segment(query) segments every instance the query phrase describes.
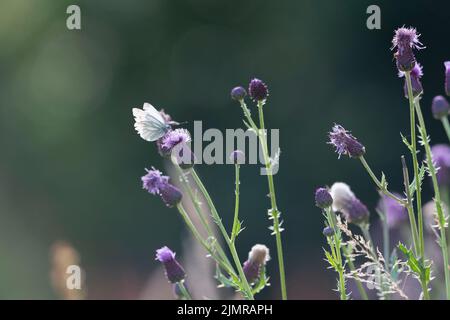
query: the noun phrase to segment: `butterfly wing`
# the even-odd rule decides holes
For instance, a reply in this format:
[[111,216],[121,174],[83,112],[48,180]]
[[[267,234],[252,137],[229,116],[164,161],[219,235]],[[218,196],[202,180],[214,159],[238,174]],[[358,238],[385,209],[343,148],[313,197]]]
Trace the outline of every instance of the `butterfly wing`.
[[149,141],[155,141],[162,137],[168,130],[168,126],[159,112],[151,105],[145,102],[143,109],[133,108],[133,115],[135,119],[135,129],[144,140]]

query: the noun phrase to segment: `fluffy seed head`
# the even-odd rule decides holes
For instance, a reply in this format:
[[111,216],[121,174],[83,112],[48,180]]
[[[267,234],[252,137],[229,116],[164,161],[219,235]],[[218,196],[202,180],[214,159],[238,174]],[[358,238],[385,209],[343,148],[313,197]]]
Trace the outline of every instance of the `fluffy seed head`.
[[255,78],[250,81],[248,91],[251,98],[256,101],[261,101],[266,99],[268,95],[268,88],[266,84],[262,81],[256,78]]
[[432,103],[432,112],[435,119],[441,119],[448,116],[450,108],[450,105],[444,96],[439,95],[435,97],[434,96]]
[[369,212],[367,208],[355,195],[347,184],[340,182],[335,182],[330,189],[330,193],[333,199],[332,209],[336,212],[341,212],[346,220],[350,223],[359,224],[367,223],[369,218]]
[[325,188],[318,188],[315,193],[315,202],[316,206],[323,209],[327,208],[331,206],[333,202],[333,199],[331,195],[327,189]]
[[333,129],[329,133],[329,144],[333,145],[336,149],[336,153],[338,153],[339,157],[343,154],[348,156],[352,158],[359,158],[365,154],[365,147],[348,131],[340,125],[336,124],[331,128]]
[[246,277],[249,283],[253,283],[258,279],[260,271],[261,266],[263,266],[270,260],[269,249],[265,245],[257,244],[252,247],[252,248],[249,254],[248,260],[244,262],[243,266],[243,270]]
[[350,186],[345,183],[341,182],[336,182],[331,186],[330,191],[330,193],[332,197],[333,202],[332,203],[332,208],[334,212],[336,212],[340,211],[344,208],[345,208],[348,202],[355,198],[355,194],[351,190]]

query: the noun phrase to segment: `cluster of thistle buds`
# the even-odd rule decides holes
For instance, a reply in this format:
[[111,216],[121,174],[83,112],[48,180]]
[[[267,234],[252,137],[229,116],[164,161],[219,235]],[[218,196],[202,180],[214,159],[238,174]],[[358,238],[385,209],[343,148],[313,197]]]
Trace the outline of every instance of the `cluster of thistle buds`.
[[[325,211],[326,225],[322,232],[327,238],[336,237],[337,228],[335,219],[331,212],[341,214],[345,224],[350,223],[360,227],[364,236],[351,239],[352,243],[362,249],[355,255],[361,255],[366,248],[369,260],[359,268],[353,267],[352,248],[344,250],[339,239],[328,240],[333,255],[327,253],[327,259],[332,267],[339,273],[338,283],[342,283],[346,277],[340,268],[351,267],[348,277],[353,278],[358,285],[360,296],[367,298],[362,282],[365,275],[364,266],[371,265],[376,266],[378,278],[380,282],[375,286],[379,291],[379,296],[386,298],[397,288],[397,280],[391,279],[390,271],[399,265],[408,266],[408,272],[413,273],[415,278],[419,280],[422,290],[421,298],[430,300],[430,273],[432,261],[425,259],[431,255],[425,252],[425,237],[436,237],[442,255],[440,259],[444,264],[442,269],[445,285],[445,296],[450,299],[450,282],[449,263],[446,232],[448,217],[447,213],[450,185],[450,147],[447,143],[430,146],[430,139],[427,133],[420,105],[424,91],[421,81],[423,70],[415,55],[415,51],[425,48],[419,40],[420,36],[414,28],[401,27],[396,30],[392,41],[398,76],[404,79],[403,94],[409,100],[411,123],[411,143],[403,136],[403,141],[412,155],[414,179],[410,180],[405,159],[402,155],[403,176],[405,189],[403,194],[389,191],[385,174],[380,178],[374,173],[365,159],[366,149],[362,143],[341,125],[335,124],[329,133],[329,143],[334,147],[339,159],[343,155],[360,160],[362,164],[379,190],[380,198],[376,209],[382,221],[383,235],[383,253],[373,244],[369,230],[370,210],[355,195],[349,186],[342,182],[336,182],[329,188],[320,188],[316,190],[315,197],[316,206]],[[411,236],[403,241],[412,241],[411,249],[401,243],[396,247],[405,255],[406,263],[399,260],[392,261],[392,254],[397,257],[396,251],[390,253],[389,233],[406,227],[409,220]],[[448,120],[450,104],[442,94],[432,98],[431,111],[435,119],[441,120],[450,141],[450,126]],[[431,178],[435,197],[428,203],[422,204],[422,182],[426,171]],[[445,71],[444,92],[450,97],[450,61],[444,63]],[[416,125],[418,129],[421,145],[425,150],[422,166],[419,160],[419,153],[416,142]],[[346,286],[342,285],[337,289],[341,294],[341,299],[347,299]],[[340,255],[341,250],[350,260],[348,264],[343,264]],[[352,234],[344,227],[346,235]],[[390,283],[390,289],[386,289],[386,283]],[[429,231],[428,235],[424,234],[423,229]],[[402,291],[400,296],[405,297]]]

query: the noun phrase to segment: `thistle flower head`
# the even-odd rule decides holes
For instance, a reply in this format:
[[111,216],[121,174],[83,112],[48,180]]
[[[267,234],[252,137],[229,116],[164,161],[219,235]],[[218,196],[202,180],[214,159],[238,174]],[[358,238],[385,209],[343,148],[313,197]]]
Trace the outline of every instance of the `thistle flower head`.
[[316,206],[323,209],[327,208],[331,206],[333,202],[333,199],[331,195],[327,189],[325,188],[318,188],[315,193],[315,202]]
[[175,253],[166,246],[156,250],[156,260],[159,260],[164,265],[166,272],[166,276],[170,283],[176,283],[181,281],[185,279],[185,271],[175,258]]
[[448,97],[449,95],[450,97],[450,61],[446,61],[445,63],[444,61],[445,73],[445,91]]
[[233,151],[232,151],[229,157],[230,161],[235,164],[244,164],[245,162],[245,153],[240,150],[235,150]]
[[[379,211],[385,214],[388,227],[393,229],[399,226],[408,220],[408,214],[406,208],[400,204],[394,199],[385,195],[382,195],[378,203],[377,208]],[[400,197],[397,193],[395,195]]]
[[394,36],[392,42],[393,45],[391,49],[392,50],[396,49],[395,55],[397,67],[400,71],[411,71],[416,64],[416,60],[414,54],[413,49],[423,49],[422,45],[419,40],[420,33],[419,35],[415,28],[409,28],[401,27],[394,32]]
[[435,119],[441,119],[448,116],[450,108],[450,105],[444,96],[439,95],[435,97],[434,96],[432,103],[432,112]]
[[182,198],[182,194],[180,190],[176,187],[169,183],[166,183],[160,190],[160,196],[164,203],[169,207],[173,207],[177,205],[181,202]]
[[174,147],[181,143],[185,144],[191,142],[191,137],[188,130],[181,128],[176,129],[168,131],[162,138],[157,141],[157,145],[159,153],[163,156],[169,156],[171,153]]
[[256,78],[255,78],[250,81],[248,91],[251,98],[255,101],[262,101],[266,99],[268,95],[268,88],[266,84],[262,81]]
[[334,235],[335,233],[334,229],[328,226],[324,228],[322,232],[325,237],[330,237]]
[[[418,63],[417,62],[410,72],[411,78],[411,83],[413,96],[416,97],[423,93],[423,87],[420,80],[423,75],[423,70],[422,66]],[[404,87],[404,92],[405,98],[409,98],[408,93],[408,89],[406,80],[405,78]],[[405,77],[405,72],[400,70],[398,76],[401,77]]]
[[143,189],[145,189],[150,193],[156,195],[160,194],[160,190],[167,184],[169,180],[169,176],[165,176],[159,171],[152,167],[152,170],[145,169],[148,173],[141,178],[143,185]]
[[422,49],[424,48],[419,40],[420,34],[416,30],[416,29],[412,27],[408,28],[404,27],[401,27],[394,31],[394,36],[392,40],[393,47],[392,45],[391,51],[397,48],[397,50],[404,50],[405,48]]
[[182,194],[180,190],[168,182],[170,177],[162,175],[162,173],[154,168],[151,170],[146,170],[148,173],[141,178],[143,185],[143,189],[145,189],[150,193],[154,195],[159,195],[165,204],[169,207],[175,206],[180,202],[182,198]]
[[248,282],[253,283],[259,276],[260,268],[266,264],[266,262],[270,260],[269,249],[265,245],[259,244],[254,245],[249,253],[248,260],[244,262],[243,266],[243,270]]
[[438,144],[431,147],[432,158],[435,165],[438,169],[437,174],[437,178],[439,185],[444,186],[450,186],[450,146],[445,144]]
[[240,101],[244,99],[247,94],[246,90],[241,86],[237,86],[239,87],[234,87],[231,91],[231,97],[233,100]]
[[365,154],[365,147],[348,131],[340,125],[336,124],[332,128],[331,132],[329,134],[329,143],[335,147],[340,159],[341,154],[347,155],[352,158],[359,158]]
[[367,223],[369,218],[370,213],[367,208],[355,195],[347,184],[340,182],[335,182],[330,189],[330,193],[333,199],[332,209],[336,212],[341,212],[346,220],[350,223],[359,224]]

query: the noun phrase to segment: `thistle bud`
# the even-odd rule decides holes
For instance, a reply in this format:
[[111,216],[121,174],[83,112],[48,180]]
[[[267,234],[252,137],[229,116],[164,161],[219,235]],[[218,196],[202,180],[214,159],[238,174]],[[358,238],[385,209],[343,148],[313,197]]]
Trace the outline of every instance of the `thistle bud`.
[[269,249],[265,245],[257,244],[254,245],[249,253],[248,260],[244,262],[243,266],[243,270],[248,282],[253,283],[259,278],[260,268],[266,264],[266,262],[270,260]]
[[432,111],[434,118],[439,120],[445,117],[447,117],[450,109],[450,106],[448,102],[445,98],[444,96],[439,95],[435,97],[434,96],[432,103]]
[[244,164],[246,159],[245,156],[245,154],[240,150],[236,150],[232,151],[229,158],[231,163],[236,164]]
[[325,209],[331,206],[333,202],[333,198],[332,198],[330,193],[329,192],[326,188],[318,188],[315,193],[315,202],[316,206],[322,209]]
[[176,187],[170,184],[170,183],[166,183],[160,190],[160,194],[161,198],[166,205],[166,206],[171,207],[177,206],[181,201],[182,199],[182,194],[180,190]]
[[326,237],[330,237],[334,235],[335,233],[334,229],[328,226],[324,228],[322,234]]
[[185,280],[185,271],[175,258],[175,253],[168,248],[169,247],[164,246],[156,251],[156,260],[158,260],[163,264],[166,271],[166,276],[170,283],[176,283]]
[[256,78],[255,78],[250,81],[250,82],[248,91],[251,98],[255,101],[262,101],[266,99],[268,95],[268,88],[266,84],[262,81]]
[[231,97],[233,100],[240,101],[244,99],[247,94],[246,90],[243,87],[239,86],[234,88],[231,91]]

